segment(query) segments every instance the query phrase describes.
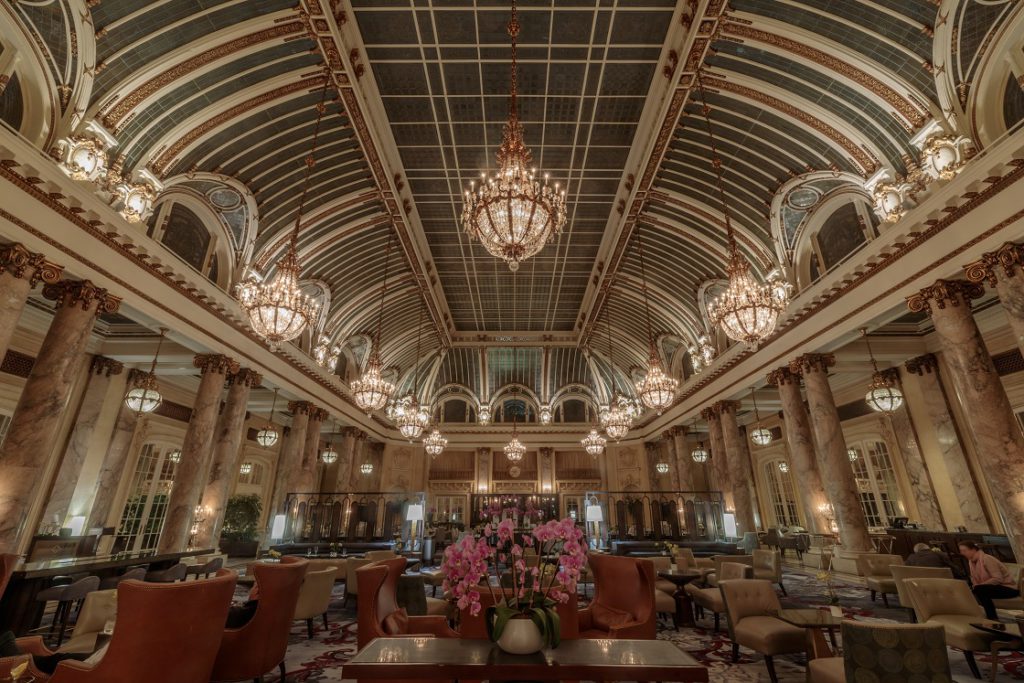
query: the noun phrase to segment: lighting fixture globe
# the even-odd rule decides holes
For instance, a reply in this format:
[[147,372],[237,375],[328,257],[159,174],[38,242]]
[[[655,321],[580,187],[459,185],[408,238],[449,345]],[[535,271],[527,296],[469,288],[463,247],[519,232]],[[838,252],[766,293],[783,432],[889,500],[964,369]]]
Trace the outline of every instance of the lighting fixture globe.
[[277,349],[281,344],[296,338],[315,320],[319,312],[320,305],[300,289],[301,268],[294,250],[290,248],[270,279],[261,283],[251,278],[238,287],[238,300],[248,317],[252,329],[267,342],[272,349]]
[[369,475],[373,473],[374,467],[371,462],[365,462],[360,465],[360,472],[364,475]]
[[478,423],[485,426],[489,424],[491,419],[490,407],[486,404],[481,404],[478,410]]
[[182,457],[182,453],[180,449],[176,449],[169,452],[166,458],[171,462],[176,464],[181,462]]
[[858,451],[852,448],[847,448],[847,456],[850,462],[855,462],[859,459],[859,455]]
[[592,429],[587,436],[581,440],[581,444],[589,455],[596,457],[600,455],[604,452],[607,440],[598,433],[596,429]]
[[424,407],[420,406],[419,401],[412,395],[406,397],[396,405],[396,412],[395,423],[400,433],[406,438],[411,441],[420,437],[429,424],[430,416]]
[[447,445],[448,439],[442,436],[435,427],[430,434],[424,438],[423,443],[425,452],[432,457],[436,457],[442,453]]
[[763,428],[757,428],[752,431],[750,436],[753,443],[759,446],[766,446],[773,442],[773,436],[770,430]]
[[253,469],[253,463],[245,462],[240,465],[239,471],[240,469],[240,474],[244,475],[248,475],[252,473]]
[[329,444],[325,450],[320,455],[320,459],[324,464],[329,465],[337,462],[339,456],[336,450],[334,450],[333,446]]
[[656,355],[652,353],[645,378],[636,384],[636,392],[642,402],[646,407],[656,410],[660,414],[673,403],[679,382],[665,373],[660,360]]
[[549,405],[542,405],[540,409],[538,414],[540,423],[544,425],[549,425],[552,421],[552,412]]
[[279,432],[270,425],[269,425],[258,431],[255,438],[257,442],[261,447],[268,448],[272,447],[278,442],[279,436]]
[[599,416],[600,423],[609,438],[619,441],[626,435],[632,426],[636,409],[633,403],[627,398],[619,396],[614,398],[608,408],[603,408]]
[[789,298],[788,287],[773,280],[759,284],[750,272],[749,265],[737,251],[732,254],[727,270],[729,281],[727,289],[707,305],[707,312],[712,325],[720,326],[731,339],[749,344],[757,344],[772,333],[781,314],[785,311]]
[[366,370],[362,377],[352,382],[351,387],[353,398],[359,408],[369,414],[386,406],[389,398],[394,392],[395,388],[394,384],[385,380],[382,376],[382,369],[381,362],[378,352],[374,349],[369,359]]
[[710,454],[708,450],[702,445],[695,449],[691,452],[691,456],[694,462],[702,464],[708,461]]
[[781,473],[787,473],[790,471],[790,467],[788,463],[784,461],[780,461],[778,464],[778,468]]
[[696,344],[689,346],[688,350],[694,373],[698,374],[711,364],[715,356],[715,352],[707,336],[701,335],[697,340]]
[[332,345],[326,337],[321,336],[320,340],[313,350],[313,356],[317,364],[329,371],[333,372],[337,366],[340,358],[341,351],[341,347],[337,345]]
[[658,462],[655,466],[656,471],[660,474],[664,474],[668,473],[670,468],[668,463],[662,462]]
[[513,436],[509,443],[504,446],[503,450],[506,457],[509,461],[514,463],[519,462],[523,459],[527,448],[521,443],[517,436]]
[[869,390],[864,398],[871,409],[877,412],[892,413],[896,411],[902,406],[904,399],[902,392],[893,382],[882,374],[875,372]]
[[155,376],[151,373],[145,373],[137,377],[132,388],[126,393],[124,401],[129,410],[138,413],[152,413],[162,402],[162,397],[157,388]]

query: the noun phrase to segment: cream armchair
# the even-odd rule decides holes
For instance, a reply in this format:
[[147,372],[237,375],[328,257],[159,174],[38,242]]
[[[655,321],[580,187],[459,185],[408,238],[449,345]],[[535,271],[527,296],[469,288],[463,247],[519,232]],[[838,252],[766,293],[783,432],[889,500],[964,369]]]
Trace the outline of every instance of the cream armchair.
[[784,596],[788,595],[782,581],[782,571],[781,556],[779,552],[775,550],[761,549],[752,550],[753,578],[758,579],[767,580],[778,585]]
[[974,655],[976,651],[988,652],[995,637],[972,627],[972,623],[984,621],[984,613],[966,582],[954,579],[926,578],[905,579],[905,586],[910,592],[911,599],[920,622],[926,624],[937,624],[944,627],[947,645],[963,650],[969,666],[975,677],[981,678]]
[[916,610],[914,608],[912,595],[906,585],[906,580],[916,578],[930,578],[953,579],[952,569],[945,567],[922,567],[899,565],[892,565],[890,568],[895,582],[897,595],[901,605],[909,610],[912,620],[917,620]]
[[717,555],[712,558],[714,571],[706,575],[705,582],[707,586],[717,586],[718,578],[720,574],[720,568],[722,564],[728,562],[742,564],[753,567],[754,563],[752,555]]
[[334,583],[340,582],[344,583],[347,579],[347,568],[348,558],[337,557],[335,558],[307,558],[308,565],[307,574],[321,570],[327,567],[335,567],[334,578]]
[[312,640],[314,633],[313,619],[318,616],[322,617],[324,629],[329,630],[327,611],[331,600],[337,567],[330,565],[313,571],[307,570],[299,593],[294,615],[294,620],[306,620],[308,637]]
[[864,577],[866,585],[871,594],[871,600],[875,602],[877,593],[881,593],[884,605],[888,607],[888,594],[897,594],[897,587],[890,568],[893,565],[903,565],[904,561],[901,555],[866,553],[857,556],[856,562],[858,574]]
[[56,651],[62,653],[93,653],[96,649],[96,639],[104,630],[107,624],[115,621],[117,613],[117,589],[112,589],[90,592],[85,599],[70,638]]
[[806,630],[788,624],[776,616],[781,608],[780,602],[771,582],[764,580],[737,580],[722,581],[720,586],[727,614],[730,634],[733,644],[732,656],[734,662],[738,660],[741,645],[762,654],[772,683],[779,683],[772,659],[777,655],[806,652]]
[[723,562],[719,570],[721,578],[719,586],[702,588],[691,583],[686,585],[684,589],[691,599],[702,617],[705,610],[711,611],[714,616],[714,630],[718,631],[720,627],[720,615],[725,612],[725,606],[720,587],[724,581],[736,579],[752,579],[754,568],[744,564],[728,562]]
[[665,579],[658,578],[658,572],[671,570],[671,564],[672,558],[665,556],[654,556],[643,559],[649,559],[654,566],[655,582],[655,588],[670,595],[674,595],[676,588],[675,584]]

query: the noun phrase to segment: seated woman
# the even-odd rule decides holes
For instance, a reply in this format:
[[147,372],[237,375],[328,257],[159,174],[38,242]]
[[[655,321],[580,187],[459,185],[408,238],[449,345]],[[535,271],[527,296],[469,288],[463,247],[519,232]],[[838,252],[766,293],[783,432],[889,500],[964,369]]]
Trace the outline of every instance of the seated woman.
[[1006,566],[996,558],[987,554],[973,541],[963,541],[958,544],[959,552],[968,559],[973,593],[977,601],[984,608],[987,619],[999,620],[993,601],[997,599],[1006,599],[1020,596],[1020,592],[1012,576]]

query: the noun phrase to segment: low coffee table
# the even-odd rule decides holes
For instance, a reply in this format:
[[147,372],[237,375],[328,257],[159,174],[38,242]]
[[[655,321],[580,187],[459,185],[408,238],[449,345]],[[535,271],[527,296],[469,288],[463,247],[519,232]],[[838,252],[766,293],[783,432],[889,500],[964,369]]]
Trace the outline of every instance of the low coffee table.
[[[991,682],[996,680],[998,665],[998,653],[1002,650],[1020,650],[1024,644],[1019,624],[1015,623],[1010,624],[986,621],[987,622],[972,623],[971,627],[996,637],[991,644],[992,667],[991,672]],[[998,623],[999,627],[994,626]]]
[[830,657],[835,654],[825,641],[824,633],[827,632],[833,648],[838,649],[835,634],[836,629],[840,627],[843,617],[833,616],[829,610],[810,608],[799,608],[795,609],[781,609],[777,615],[779,619],[797,627],[805,629],[807,638],[807,658]]
[[698,570],[683,569],[679,570],[659,571],[658,577],[668,580],[676,585],[674,596],[676,603],[676,612],[674,616],[674,622],[677,629],[682,625],[695,626],[692,602],[684,587],[691,582],[702,577],[702,572]]

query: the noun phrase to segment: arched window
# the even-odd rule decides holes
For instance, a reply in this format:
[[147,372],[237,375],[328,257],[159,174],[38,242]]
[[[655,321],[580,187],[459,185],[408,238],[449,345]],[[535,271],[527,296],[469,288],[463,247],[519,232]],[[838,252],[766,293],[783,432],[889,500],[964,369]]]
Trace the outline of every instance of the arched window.
[[247,461],[246,464],[251,465],[251,470],[247,473],[240,472],[238,479],[239,484],[245,485],[262,486],[266,473],[266,468],[263,464],[256,462],[251,462]]
[[866,518],[869,527],[889,527],[894,518],[904,516],[905,512],[891,456],[887,445],[882,439],[869,437],[853,443],[848,443],[848,447],[858,454],[851,463],[858,487],[858,492]]
[[204,273],[208,272],[208,262],[211,258],[210,250],[211,236],[207,228],[200,217],[188,207],[174,202],[165,220],[160,240],[164,244],[196,270]]
[[779,464],[786,461],[780,457],[767,460],[763,465],[763,472],[767,493],[769,520],[771,526],[792,526],[800,524],[792,473],[788,471],[784,472],[779,468]]
[[879,221],[866,196],[861,193],[842,189],[824,199],[810,211],[798,239],[795,257],[796,276],[798,287],[802,289],[817,281],[828,272],[839,266],[876,236]]
[[532,423],[537,421],[537,416],[534,407],[522,399],[514,398],[507,398],[500,402],[496,411],[493,421],[497,423],[511,423],[514,421],[520,423]]
[[114,540],[114,552],[135,552],[156,549],[167,510],[167,503],[181,453],[179,447],[164,443],[147,443],[141,449],[131,481],[128,496],[123,509]]
[[[32,31],[22,21],[23,17],[4,12],[5,7],[0,7],[0,22],[5,22],[5,31],[0,32],[0,120],[40,149],[44,147],[56,124],[54,119],[58,106],[56,99],[56,87],[46,65],[39,61]],[[4,3],[13,9],[18,3]]]

